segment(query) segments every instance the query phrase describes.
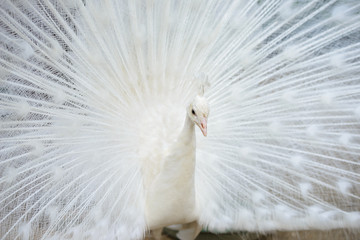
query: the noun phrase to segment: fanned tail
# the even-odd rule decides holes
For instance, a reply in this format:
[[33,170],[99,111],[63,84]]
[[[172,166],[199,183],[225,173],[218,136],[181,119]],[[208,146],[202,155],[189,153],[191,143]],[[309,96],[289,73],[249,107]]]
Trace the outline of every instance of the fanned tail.
[[219,231],[232,230],[247,230],[252,231],[347,228],[360,228],[360,177],[359,173],[360,159],[360,110],[359,48],[360,38],[359,3],[349,2],[343,5],[333,1],[319,2],[315,1],[299,2],[287,2],[267,1],[260,4],[250,3],[241,9],[247,13],[234,15],[235,27],[224,29],[222,36],[215,44],[211,55],[213,67],[208,73],[212,81],[209,96],[212,106],[208,129],[209,135],[207,139],[199,139],[198,149],[197,182],[198,197],[201,208],[201,222],[210,229]]
[[151,145],[152,134],[163,126],[143,124],[156,118],[158,109],[172,109],[161,113],[160,120],[170,115],[182,118],[166,124],[174,128],[181,125],[185,108],[196,92],[199,84],[197,76],[205,73],[211,84],[205,95],[211,103],[207,138],[197,137],[196,187],[200,221],[206,228],[217,231],[238,230],[262,231],[284,229],[299,229],[360,228],[360,176],[359,172],[360,144],[360,6],[357,1],[281,1],[276,0],[254,1],[69,1],[19,1],[1,0],[0,8],[0,239],[48,239],[52,238],[85,239],[141,239],[146,231],[143,209],[143,178],[140,160],[144,154],[165,146]]

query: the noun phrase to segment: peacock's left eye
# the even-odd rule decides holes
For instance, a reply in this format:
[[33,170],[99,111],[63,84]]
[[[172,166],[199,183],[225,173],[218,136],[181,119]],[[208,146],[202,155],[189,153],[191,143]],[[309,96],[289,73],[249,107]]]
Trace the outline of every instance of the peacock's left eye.
[[193,108],[192,110],[192,114],[196,116],[196,114]]

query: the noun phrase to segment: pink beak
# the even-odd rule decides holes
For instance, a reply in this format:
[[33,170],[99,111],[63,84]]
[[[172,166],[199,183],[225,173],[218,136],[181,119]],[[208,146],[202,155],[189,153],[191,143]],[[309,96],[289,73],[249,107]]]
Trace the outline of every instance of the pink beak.
[[201,131],[206,138],[207,134],[207,119],[205,118],[203,119],[201,119],[199,128],[200,128]]

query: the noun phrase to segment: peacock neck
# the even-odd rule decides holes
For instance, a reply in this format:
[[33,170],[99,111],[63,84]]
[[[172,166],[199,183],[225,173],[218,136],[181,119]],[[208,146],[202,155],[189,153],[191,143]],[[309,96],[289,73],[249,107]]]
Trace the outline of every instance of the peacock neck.
[[147,224],[150,229],[156,229],[175,224],[193,222],[196,218],[195,185],[195,137],[194,124],[187,115],[182,129],[176,141],[172,145],[168,155],[163,158],[161,170],[148,185],[146,199],[146,218]]
[[192,139],[194,144],[195,142],[195,125],[193,121],[192,121],[188,115],[187,113],[186,116],[183,128],[179,136],[178,142],[179,141],[190,141],[187,143],[193,142],[191,141]]
[[195,160],[196,162],[195,156],[196,146],[195,129],[194,122],[186,115],[185,121],[182,130],[179,135],[176,141],[171,148],[171,154],[166,157],[164,163],[164,169],[169,168],[176,169],[179,173],[172,176],[176,179],[176,175],[181,178],[192,179],[194,174]]

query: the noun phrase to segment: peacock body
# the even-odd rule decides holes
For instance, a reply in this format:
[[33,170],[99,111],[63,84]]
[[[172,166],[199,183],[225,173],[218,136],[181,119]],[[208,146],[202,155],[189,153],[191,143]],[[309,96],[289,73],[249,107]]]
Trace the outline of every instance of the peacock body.
[[[187,224],[193,222],[211,231],[258,231],[347,228],[360,229],[360,7],[359,1],[315,0],[297,1],[263,0],[259,1],[205,0],[186,1],[150,0],[138,1],[0,0],[0,239],[142,239],[146,232],[174,224]],[[209,85],[204,95],[210,110],[207,121],[207,138],[200,132],[189,108],[208,79]]]

